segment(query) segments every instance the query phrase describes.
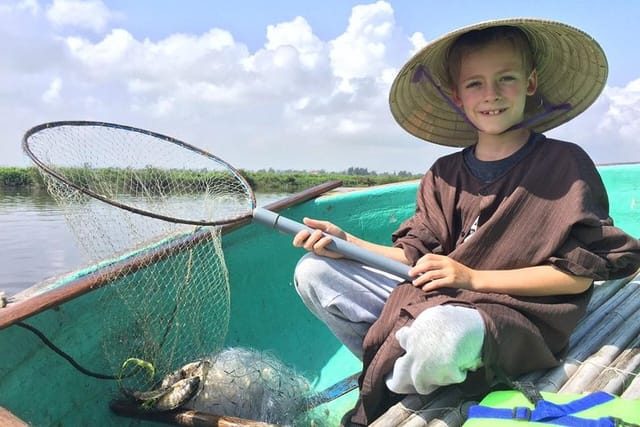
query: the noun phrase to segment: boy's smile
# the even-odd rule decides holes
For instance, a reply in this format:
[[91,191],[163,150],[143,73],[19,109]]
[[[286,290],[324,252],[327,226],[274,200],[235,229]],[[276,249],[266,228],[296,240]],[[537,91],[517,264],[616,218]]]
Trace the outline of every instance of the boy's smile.
[[505,109],[501,109],[497,110],[491,110],[484,112],[484,114],[491,115],[496,115],[501,113],[507,110]]
[[468,118],[476,127],[481,134],[496,135],[502,134],[513,126],[523,121],[525,104],[527,95],[531,95],[535,92],[537,81],[535,71],[530,73],[524,70],[522,57],[508,41],[498,41],[472,52],[468,52],[461,60],[459,77],[453,96],[454,101],[463,109]]

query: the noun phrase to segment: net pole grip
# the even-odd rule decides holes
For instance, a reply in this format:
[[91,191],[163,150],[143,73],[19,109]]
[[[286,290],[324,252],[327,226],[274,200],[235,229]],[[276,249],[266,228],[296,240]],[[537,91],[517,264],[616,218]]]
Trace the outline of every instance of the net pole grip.
[[[332,236],[332,241],[327,248],[348,258],[361,262],[366,265],[376,268],[395,275],[405,280],[411,281],[414,279],[408,274],[410,267],[400,262],[390,259],[334,236]],[[253,220],[258,223],[267,227],[272,228],[287,234],[294,235],[303,230],[313,231],[315,230],[299,222],[289,219],[278,214],[263,208],[256,208],[253,212]]]

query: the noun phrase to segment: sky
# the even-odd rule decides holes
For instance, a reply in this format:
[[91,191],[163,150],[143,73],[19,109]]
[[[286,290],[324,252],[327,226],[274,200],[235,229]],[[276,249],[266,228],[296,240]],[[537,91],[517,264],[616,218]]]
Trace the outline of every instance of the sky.
[[203,148],[241,169],[310,170],[343,171],[352,166],[372,171],[424,173],[439,156],[456,151],[420,140],[400,129],[389,112],[388,91],[397,71],[420,47],[447,32],[466,25],[495,18],[534,17],[557,20],[585,30],[601,44],[609,59],[609,77],[605,90],[592,107],[572,121],[546,134],[580,144],[597,163],[640,161],[640,24],[640,2],[621,0],[599,1],[555,0],[474,2],[470,1],[394,0],[372,2],[344,0],[233,0],[52,0],[0,0],[0,166],[27,166],[31,164],[20,148],[23,133],[37,124],[59,120],[94,120],[118,123],[162,133]]

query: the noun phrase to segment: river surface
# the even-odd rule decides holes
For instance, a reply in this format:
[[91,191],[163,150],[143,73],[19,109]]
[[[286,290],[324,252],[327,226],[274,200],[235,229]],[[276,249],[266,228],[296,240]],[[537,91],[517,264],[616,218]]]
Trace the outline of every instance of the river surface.
[[[70,271],[89,262],[67,222],[62,210],[44,189],[24,188],[0,188],[0,292],[4,291],[8,297],[45,279]],[[258,205],[263,205],[286,195],[280,194],[257,194]]]

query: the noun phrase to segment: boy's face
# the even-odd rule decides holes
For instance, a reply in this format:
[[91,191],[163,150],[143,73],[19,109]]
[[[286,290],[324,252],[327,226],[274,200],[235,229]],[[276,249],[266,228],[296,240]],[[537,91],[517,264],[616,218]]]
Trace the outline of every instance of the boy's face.
[[456,104],[463,109],[468,118],[480,132],[496,135],[523,121],[526,96],[534,93],[537,86],[537,78],[535,70],[531,72],[524,70],[522,57],[508,41],[495,41],[475,51],[466,54],[461,58],[459,78],[453,92],[453,99]]

